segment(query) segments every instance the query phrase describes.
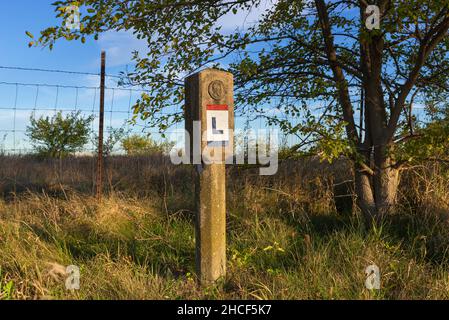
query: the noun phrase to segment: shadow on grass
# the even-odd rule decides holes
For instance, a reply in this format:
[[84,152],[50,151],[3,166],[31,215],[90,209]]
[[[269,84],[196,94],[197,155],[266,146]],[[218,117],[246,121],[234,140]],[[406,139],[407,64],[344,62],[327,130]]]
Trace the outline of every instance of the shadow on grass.
[[[346,214],[340,215],[333,213],[304,216],[290,214],[286,215],[279,215],[275,217],[296,231],[293,236],[289,237],[283,248],[286,252],[275,252],[275,250],[266,253],[260,252],[252,264],[256,270],[264,272],[268,270],[282,270],[290,272],[297,272],[299,264],[311,254],[320,256],[320,250],[326,248],[337,253],[341,250],[352,250],[362,250],[364,241],[371,242],[370,246],[375,250],[377,241],[381,245],[386,244],[399,248],[402,256],[438,267],[449,265],[449,222],[434,216],[427,217],[402,213],[388,217],[380,228],[367,228],[362,219],[358,216]],[[344,239],[348,241],[343,248],[339,248],[339,241]]]
[[437,216],[425,215],[420,215],[416,214],[397,214],[390,217],[384,222],[384,234],[393,241],[401,246],[418,260],[423,260],[434,265],[449,264],[449,224],[447,220]]
[[[81,262],[95,259],[98,255],[105,255],[114,261],[125,257],[131,259],[136,265],[145,266],[164,278],[183,278],[188,272],[193,273],[195,265],[194,254],[195,250],[188,238],[188,233],[193,233],[193,228],[181,230],[183,223],[187,224],[191,223],[179,217],[171,217],[169,221],[163,220],[148,224],[146,229],[151,236],[146,238],[136,233],[132,230],[129,235],[102,232],[89,223],[78,222],[60,226],[57,231],[52,224],[39,225],[35,224],[30,226],[33,232],[42,240],[57,247],[72,260]],[[171,227],[175,230],[172,235],[164,233]]]

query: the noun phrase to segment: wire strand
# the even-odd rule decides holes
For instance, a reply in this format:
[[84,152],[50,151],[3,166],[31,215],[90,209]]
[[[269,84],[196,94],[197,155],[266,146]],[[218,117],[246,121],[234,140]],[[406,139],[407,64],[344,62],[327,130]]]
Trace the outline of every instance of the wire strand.
[[[53,69],[33,68],[20,67],[10,66],[0,66],[0,69],[8,70],[25,71],[39,72],[58,73],[77,75],[101,76],[101,74],[97,73],[84,72],[74,71],[63,70]],[[110,75],[106,74],[106,77],[116,78],[120,78],[121,79],[122,77],[118,75]]]
[[[25,86],[38,86],[42,87],[59,88],[81,89],[101,89],[98,85],[97,87],[93,86],[85,86],[63,85],[58,84],[40,83],[34,83],[14,82],[10,82],[0,81],[0,85]],[[136,89],[117,87],[107,87],[106,85],[105,89],[110,90],[128,91],[137,92],[146,92],[146,90],[144,89]]]

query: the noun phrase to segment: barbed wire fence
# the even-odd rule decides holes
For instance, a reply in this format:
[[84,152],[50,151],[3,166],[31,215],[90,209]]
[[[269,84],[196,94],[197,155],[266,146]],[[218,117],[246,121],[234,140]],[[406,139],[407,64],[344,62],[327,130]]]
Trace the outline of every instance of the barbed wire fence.
[[[14,194],[20,186],[32,189],[44,181],[53,180],[64,184],[68,181],[74,186],[86,185],[87,190],[101,194],[98,187],[102,188],[112,181],[109,177],[99,179],[98,172],[106,172],[107,176],[123,167],[126,162],[130,168],[150,167],[149,160],[140,158],[126,160],[112,157],[106,161],[104,171],[97,168],[99,126],[101,83],[101,74],[85,72],[51,69],[0,66],[0,71],[10,72],[12,77],[3,76],[0,81],[0,156],[0,192],[6,194],[12,190]],[[61,161],[48,158],[44,161],[35,161],[26,157],[37,152],[27,133],[27,128],[31,123],[31,118],[52,117],[60,112],[64,116],[73,112],[79,112],[82,118],[92,118],[89,141],[80,151],[76,153],[76,157]],[[105,74],[106,82],[104,89],[104,142],[115,130],[122,129],[125,133],[122,139],[131,135],[150,136],[155,143],[171,142],[171,131],[177,138],[178,146],[182,146],[184,141],[183,133],[184,122],[173,123],[164,136],[156,127],[149,126],[147,121],[134,116],[133,107],[146,89],[139,87],[122,87],[117,84],[122,77],[118,75]],[[235,129],[244,130],[248,128],[266,128],[264,118],[238,114],[235,119]],[[39,73],[43,77],[32,77],[44,81],[1,81],[6,78],[25,79],[29,79],[29,73]],[[122,146],[121,141],[117,141],[111,154],[117,156],[126,154]],[[159,111],[155,116],[168,116],[181,110],[169,106],[167,110]],[[129,173],[125,173],[130,181],[140,181],[142,175],[135,175],[133,179]]]
[[[94,136],[98,134],[99,100],[100,87],[95,87],[40,83],[6,82],[0,82],[0,93],[3,97],[0,101],[0,117],[1,125],[0,132],[1,136],[0,151],[4,154],[22,155],[33,153],[33,148],[26,134],[26,130],[31,116],[38,118],[42,116],[52,116],[59,112],[66,114],[73,112],[79,112],[84,117],[93,117],[90,142],[83,148],[83,153],[93,152],[97,149],[93,144]],[[129,123],[133,115],[132,106],[144,89],[128,89],[117,87],[105,87],[105,129],[106,135],[116,128],[126,128],[126,132],[144,132],[158,137],[159,131],[146,127],[142,124],[133,126]],[[127,95],[127,104],[122,103]],[[62,100],[73,100],[63,104]],[[29,97],[34,91],[34,98]]]
[[[23,72],[41,72],[45,74],[55,74],[69,76],[85,76],[92,85],[67,84],[46,82],[22,82],[14,81],[10,82],[0,81],[0,154],[7,155],[28,155],[35,151],[26,133],[31,117],[52,116],[59,112],[66,114],[73,112],[80,112],[81,116],[93,118],[89,142],[78,155],[95,155],[96,150],[95,139],[98,135],[98,128],[100,93],[100,73],[94,73],[63,70],[4,66],[0,66],[0,70]],[[105,139],[114,130],[122,128],[128,134],[140,134],[148,135],[158,143],[166,140],[157,128],[151,127],[137,117],[135,124],[130,122],[133,117],[133,106],[145,90],[144,88],[114,86],[112,81],[108,81],[105,90]],[[297,144],[301,141],[300,137],[290,134],[284,134],[277,125],[267,126],[264,118],[250,115],[237,114],[235,121],[236,130],[244,130],[248,128],[271,129],[277,129],[280,135],[278,138],[281,143],[287,146],[292,146]],[[172,124],[171,130],[179,131],[184,129],[184,122]],[[112,154],[123,154],[124,150],[118,142],[114,149]],[[177,110],[161,111],[155,116],[170,115]],[[121,79],[120,75],[106,74],[107,79]],[[294,125],[296,121],[283,114],[282,116]],[[419,116],[422,111],[419,107],[413,110]]]
[[[98,84],[97,86],[77,85],[46,82],[10,82],[0,81],[0,154],[9,155],[27,155],[35,152],[27,134],[27,127],[30,122],[30,117],[38,118],[42,116],[52,116],[59,112],[66,114],[79,111],[82,117],[93,117],[90,140],[79,154],[84,155],[93,155],[97,148],[94,144],[95,138],[98,134],[99,103],[100,89],[100,74],[59,70],[0,66],[0,69],[34,72],[55,73],[67,75],[77,75],[93,77]],[[151,127],[137,117],[136,121],[132,124],[133,114],[133,106],[145,90],[141,88],[126,88],[118,86],[105,86],[105,138],[114,130],[122,128],[129,134],[141,134],[150,135],[153,140],[160,142],[167,139],[163,137],[157,128]],[[265,128],[264,120],[260,117],[251,118],[247,116],[239,115],[235,117],[236,129],[242,130],[246,127],[255,128]],[[183,122],[173,124],[171,129],[178,131],[183,130],[184,126]],[[123,154],[124,151],[118,143],[114,149],[114,154]],[[155,117],[173,114],[177,110],[171,110],[169,112],[161,111]],[[120,78],[120,76],[106,74],[107,78]],[[293,144],[291,138],[288,144]]]

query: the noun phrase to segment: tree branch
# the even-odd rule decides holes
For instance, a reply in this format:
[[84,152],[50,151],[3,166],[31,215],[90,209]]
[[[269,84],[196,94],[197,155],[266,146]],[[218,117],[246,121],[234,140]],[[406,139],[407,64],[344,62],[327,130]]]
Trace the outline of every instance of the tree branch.
[[[417,80],[421,70],[430,54],[433,50],[447,34],[449,27],[449,16],[446,16],[443,20],[428,32],[421,43],[415,65],[409,74],[408,78],[402,86],[398,97],[396,100],[388,126],[388,137],[393,137],[395,131],[398,123],[399,118],[407,97],[415,84]],[[447,11],[447,8],[442,10]]]
[[353,113],[353,109],[349,94],[348,85],[343,72],[337,60],[336,50],[334,44],[328,13],[324,0],[315,0],[315,2],[321,27],[323,33],[326,52],[327,57],[334,76],[339,97],[339,101],[342,107],[343,115],[344,119],[347,123],[346,130],[348,137],[355,142],[358,143],[358,137],[355,125]]

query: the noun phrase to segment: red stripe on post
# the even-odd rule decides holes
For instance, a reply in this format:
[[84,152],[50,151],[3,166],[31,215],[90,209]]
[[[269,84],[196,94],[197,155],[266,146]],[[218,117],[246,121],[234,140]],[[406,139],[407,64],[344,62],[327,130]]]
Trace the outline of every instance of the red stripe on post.
[[206,108],[208,110],[223,110],[227,111],[228,109],[228,105],[207,105]]

